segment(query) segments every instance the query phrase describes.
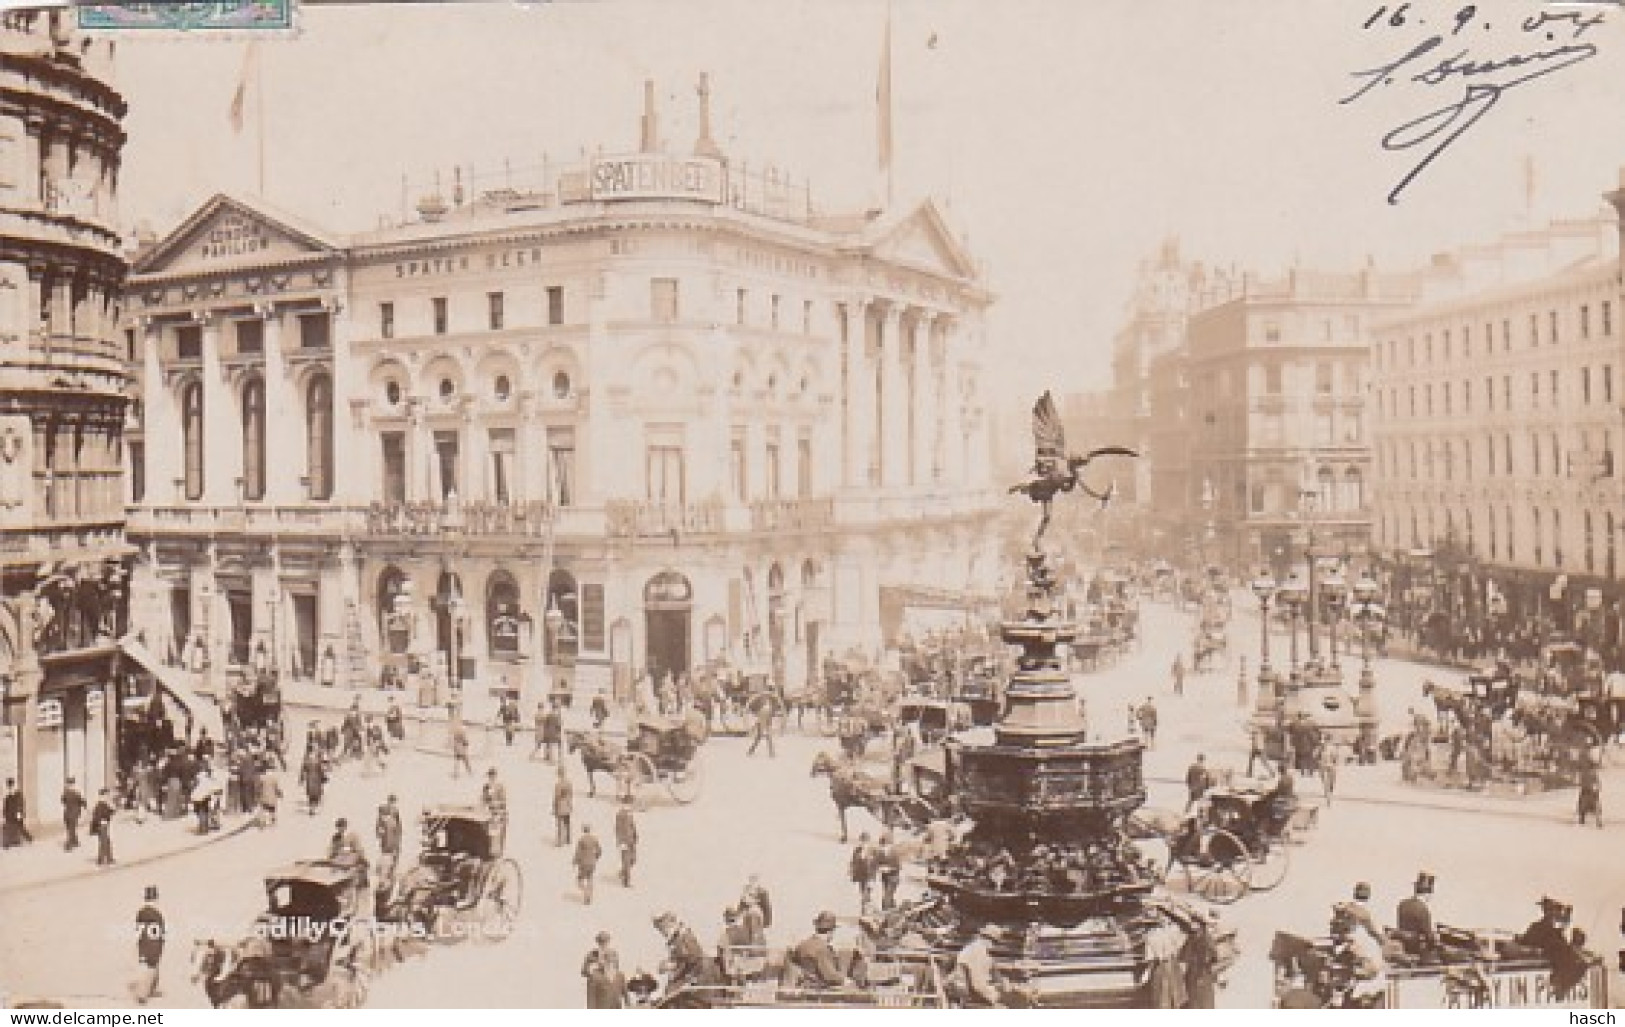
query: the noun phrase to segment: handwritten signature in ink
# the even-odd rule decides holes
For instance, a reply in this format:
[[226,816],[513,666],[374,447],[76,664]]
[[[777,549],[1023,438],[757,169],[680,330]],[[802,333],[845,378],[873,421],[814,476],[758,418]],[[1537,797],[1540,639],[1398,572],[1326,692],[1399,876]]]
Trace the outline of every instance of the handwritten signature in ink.
[[[1520,26],[1523,37],[1539,40],[1539,47],[1489,60],[1474,55],[1470,47],[1454,48],[1462,31],[1479,23],[1477,6],[1469,4],[1457,11],[1451,32],[1428,35],[1397,58],[1375,67],[1351,73],[1364,84],[1338,102],[1343,105],[1354,104],[1376,91],[1405,81],[1441,92],[1458,83],[1464,86],[1459,98],[1391,129],[1380,142],[1387,152],[1425,150],[1421,158],[1387,195],[1388,203],[1395,204],[1411,183],[1498,104],[1508,90],[1573,67],[1598,55],[1598,45],[1581,37],[1604,21],[1605,12],[1596,10],[1540,11],[1524,19]],[[1369,30],[1387,15],[1386,25],[1396,28],[1406,25],[1408,3],[1391,13],[1381,6],[1364,25]]]

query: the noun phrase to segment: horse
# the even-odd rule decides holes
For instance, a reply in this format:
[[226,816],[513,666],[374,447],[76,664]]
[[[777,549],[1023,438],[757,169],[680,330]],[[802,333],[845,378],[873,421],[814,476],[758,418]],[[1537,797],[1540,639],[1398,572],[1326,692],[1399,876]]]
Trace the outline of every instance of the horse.
[[891,793],[890,784],[863,772],[851,761],[838,761],[827,753],[820,752],[816,757],[811,770],[811,777],[826,776],[830,777],[830,796],[837,809],[841,830],[840,840],[844,845],[848,840],[847,809],[855,807],[865,809],[883,823],[887,820],[888,797]]
[[1430,680],[1423,683],[1422,693],[1424,697],[1430,697],[1435,707],[1439,724],[1442,729],[1448,717],[1452,717],[1465,729],[1468,722],[1469,706],[1466,694],[1456,689],[1438,685]]
[[598,772],[607,773],[613,778],[626,759],[627,752],[623,746],[609,740],[599,733],[571,731],[566,733],[568,753],[579,752],[589,789],[589,797],[596,797],[594,774]]
[[280,988],[271,975],[245,974],[245,964],[252,961],[241,958],[239,951],[222,947],[213,937],[194,941],[191,957],[193,983],[200,983],[213,1008],[278,1008],[280,1004]]

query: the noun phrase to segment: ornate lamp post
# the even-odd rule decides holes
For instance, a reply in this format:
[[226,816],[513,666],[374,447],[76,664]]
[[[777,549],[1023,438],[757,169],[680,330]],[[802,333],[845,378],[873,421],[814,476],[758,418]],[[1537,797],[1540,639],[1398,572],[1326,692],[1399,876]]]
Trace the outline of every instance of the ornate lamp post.
[[1339,569],[1333,568],[1321,575],[1319,589],[1328,617],[1331,666],[1333,670],[1340,671],[1338,639],[1342,617],[1348,602],[1349,588]]
[[1269,620],[1271,603],[1276,600],[1279,586],[1266,570],[1253,580],[1250,587],[1259,601],[1261,626],[1260,635],[1261,655],[1255,711],[1255,715],[1261,722],[1273,716],[1275,701],[1275,673],[1270,663],[1269,644]]
[[1368,753],[1374,750],[1376,729],[1375,682],[1371,662],[1370,636],[1373,629],[1380,626],[1385,617],[1385,612],[1380,604],[1381,588],[1367,570],[1353,587],[1353,617],[1360,630],[1361,636],[1362,666],[1355,703],[1356,718],[1362,726],[1362,749]]
[[1297,630],[1298,619],[1309,599],[1309,588],[1295,571],[1289,574],[1288,580],[1280,585],[1276,594],[1277,601],[1285,605],[1289,613],[1290,667],[1292,673],[1296,674],[1299,668],[1299,660]]

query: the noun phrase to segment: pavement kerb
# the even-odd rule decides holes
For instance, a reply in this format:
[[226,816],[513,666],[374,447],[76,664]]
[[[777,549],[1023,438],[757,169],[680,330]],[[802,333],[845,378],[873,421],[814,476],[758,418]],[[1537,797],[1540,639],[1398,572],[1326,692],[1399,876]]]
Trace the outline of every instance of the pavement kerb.
[[255,821],[253,817],[245,816],[237,825],[200,837],[196,837],[184,845],[126,860],[117,861],[111,869],[92,864],[64,874],[10,884],[0,885],[0,896],[33,888],[48,887],[143,866],[174,856],[194,851],[240,835],[254,827]]

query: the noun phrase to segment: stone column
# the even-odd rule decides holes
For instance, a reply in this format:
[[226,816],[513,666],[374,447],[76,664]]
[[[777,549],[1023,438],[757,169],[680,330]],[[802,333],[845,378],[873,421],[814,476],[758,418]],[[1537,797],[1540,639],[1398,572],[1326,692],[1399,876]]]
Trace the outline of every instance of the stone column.
[[202,372],[205,481],[203,503],[213,506],[236,505],[241,497],[236,481],[242,470],[242,428],[237,397],[232,396],[220,362],[220,319],[211,313],[204,312],[193,315],[202,327]]
[[845,402],[847,407],[844,487],[866,489],[870,487],[872,468],[876,467],[875,448],[876,379],[870,355],[872,347],[869,312],[870,301],[858,297],[844,307],[848,330],[847,354],[848,360]]
[[880,400],[877,406],[877,415],[881,422],[880,441],[881,485],[888,490],[899,488],[907,483],[907,435],[908,399],[902,361],[902,307],[894,303],[889,305],[881,322],[879,338],[880,384]]
[[286,505],[304,502],[305,495],[300,479],[306,471],[306,422],[302,398],[295,395],[284,358],[284,315],[271,303],[256,306],[255,312],[263,321],[263,341],[266,417],[266,503],[273,505]]
[[[347,304],[335,295],[324,303],[330,315],[330,339],[332,348],[331,387],[334,408],[332,420],[333,480],[332,502],[343,505],[361,505],[371,498],[377,474],[356,473],[359,469],[375,465],[378,442],[370,438],[351,408],[352,400],[367,397],[365,368],[359,365],[352,349],[352,335],[356,330]],[[344,276],[340,272],[338,290],[345,288]]]
[[943,414],[943,449],[944,479],[956,490],[965,488],[967,481],[964,464],[964,450],[963,439],[964,429],[959,340],[960,327],[950,323],[943,334],[944,391],[940,398]]
[[947,374],[946,341],[948,327],[946,317],[939,315],[933,323],[929,348],[930,414],[927,465],[932,485],[940,485],[946,478],[946,458],[945,449],[947,410],[949,395],[946,390]]
[[407,501],[418,501],[429,498],[430,481],[429,468],[433,455],[432,437],[427,428],[424,406],[424,400],[414,397],[409,402],[409,424],[406,441]]
[[142,338],[142,380],[141,393],[144,410],[143,434],[146,470],[146,490],[144,505],[169,507],[179,500],[172,483],[182,475],[184,454],[180,418],[176,396],[165,381],[162,354],[163,331],[154,320],[144,318],[139,328]]
[[526,390],[518,395],[520,421],[516,435],[516,452],[514,459],[512,492],[518,502],[547,499],[547,447],[545,429],[538,410],[539,401],[536,392]]

